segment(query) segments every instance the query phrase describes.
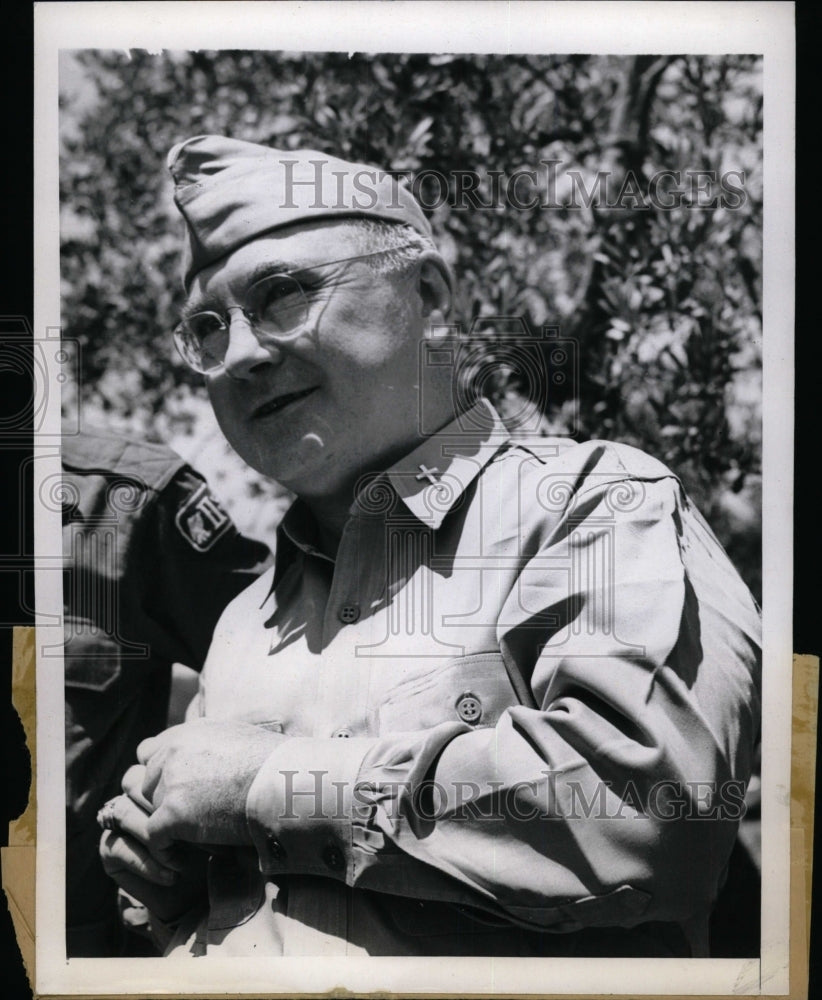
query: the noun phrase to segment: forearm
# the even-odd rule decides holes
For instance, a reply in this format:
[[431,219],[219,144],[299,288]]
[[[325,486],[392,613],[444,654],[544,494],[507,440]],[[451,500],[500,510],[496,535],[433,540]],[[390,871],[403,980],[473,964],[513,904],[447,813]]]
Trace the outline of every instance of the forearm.
[[[481,906],[515,921],[558,929],[650,919],[682,919],[708,906],[731,845],[739,815],[740,787],[733,788],[724,759],[693,709],[659,704],[645,714],[647,744],[626,739],[594,744],[597,719],[577,720],[587,707],[564,702],[544,711],[515,707],[492,729],[471,730],[457,723],[380,739],[346,740],[288,740],[269,758],[252,787],[248,802],[249,825],[266,874],[322,874],[361,888]],[[709,815],[704,802],[708,790],[715,792]]]

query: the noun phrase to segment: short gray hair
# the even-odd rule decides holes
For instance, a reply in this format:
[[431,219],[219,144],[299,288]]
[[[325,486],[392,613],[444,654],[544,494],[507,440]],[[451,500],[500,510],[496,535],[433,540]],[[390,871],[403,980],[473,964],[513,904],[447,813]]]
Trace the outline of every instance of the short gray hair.
[[400,272],[413,265],[423,253],[437,249],[432,239],[423,235],[409,225],[380,220],[362,219],[352,219],[346,221],[346,226],[354,235],[358,252],[368,254],[378,251],[389,251],[367,259],[368,266],[375,274],[384,275]]

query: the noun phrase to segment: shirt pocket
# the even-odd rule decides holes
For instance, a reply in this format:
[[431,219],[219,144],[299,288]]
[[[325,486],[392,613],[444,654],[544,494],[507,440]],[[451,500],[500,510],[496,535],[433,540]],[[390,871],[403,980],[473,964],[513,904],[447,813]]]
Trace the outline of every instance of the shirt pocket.
[[426,729],[447,722],[460,721],[476,728],[495,726],[503,712],[519,702],[510,681],[503,658],[499,651],[472,654],[434,663],[388,689],[377,709],[378,729],[380,734]]

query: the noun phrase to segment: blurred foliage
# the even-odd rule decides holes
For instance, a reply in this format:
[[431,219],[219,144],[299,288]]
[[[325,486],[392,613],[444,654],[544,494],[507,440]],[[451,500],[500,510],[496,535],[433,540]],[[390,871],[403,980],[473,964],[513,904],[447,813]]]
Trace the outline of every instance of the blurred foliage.
[[[621,440],[649,451],[676,469],[756,593],[760,594],[759,501],[761,434],[761,60],[751,56],[530,56],[233,52],[85,52],[65,53],[61,70],[61,220],[64,335],[79,346],[79,393],[85,405],[107,419],[171,441],[195,460],[208,449],[184,445],[214,435],[194,376],[174,355],[169,332],[182,295],[178,276],[179,224],[164,167],[165,154],[179,139],[212,131],[287,149],[307,147],[417,175],[430,170],[450,178],[450,198],[430,211],[436,237],[461,282],[461,322],[484,316],[489,350],[494,350],[494,317],[520,317],[535,336],[546,323],[576,346],[577,378],[539,384],[512,366],[485,387],[504,413],[519,392],[536,392],[542,432]],[[682,204],[669,209],[626,199],[621,206],[471,208],[458,202],[457,171],[509,177],[519,170],[540,172],[541,198],[551,169],[561,203],[577,183],[593,191],[597,177],[608,172],[607,194],[616,195],[630,174],[643,192],[659,170],[682,171]],[[741,203],[703,208],[687,177],[694,171],[744,171]],[[278,499],[277,490],[215,457],[215,469],[233,507]],[[249,514],[238,519],[266,535],[272,526]]]

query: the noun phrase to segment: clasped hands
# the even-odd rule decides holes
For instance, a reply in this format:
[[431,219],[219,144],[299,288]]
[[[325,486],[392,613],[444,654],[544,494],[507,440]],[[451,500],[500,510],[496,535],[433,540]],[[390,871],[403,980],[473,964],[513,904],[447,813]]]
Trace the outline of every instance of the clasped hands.
[[108,824],[99,844],[104,869],[122,889],[138,899],[161,920],[171,921],[187,910],[201,893],[208,850],[252,843],[246,817],[246,802],[252,782],[270,754],[287,737],[252,724],[198,719],[175,726],[142,742],[137,749],[137,761],[123,776],[123,794],[109,804]]

